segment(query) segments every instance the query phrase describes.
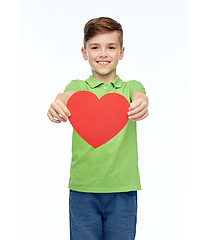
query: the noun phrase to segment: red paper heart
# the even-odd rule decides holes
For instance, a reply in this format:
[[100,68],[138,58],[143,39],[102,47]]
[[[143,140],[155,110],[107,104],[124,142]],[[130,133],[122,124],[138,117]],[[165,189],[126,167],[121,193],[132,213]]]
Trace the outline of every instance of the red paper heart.
[[104,95],[99,99],[95,94],[89,91],[78,91],[72,95],[69,99],[67,103],[67,107],[71,113],[71,115],[68,119],[75,130],[85,141],[93,147],[96,148],[106,143],[121,131],[128,121],[128,116],[127,114],[130,104],[126,98],[122,95],[117,93],[108,93]]

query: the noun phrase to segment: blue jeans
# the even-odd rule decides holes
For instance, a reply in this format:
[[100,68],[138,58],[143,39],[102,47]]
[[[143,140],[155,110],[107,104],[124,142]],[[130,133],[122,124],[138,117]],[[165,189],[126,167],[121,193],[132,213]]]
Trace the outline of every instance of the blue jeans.
[[134,240],[136,234],[137,212],[137,191],[122,192],[110,193],[92,193],[75,191],[70,189],[69,194],[69,210],[70,232],[70,240]]

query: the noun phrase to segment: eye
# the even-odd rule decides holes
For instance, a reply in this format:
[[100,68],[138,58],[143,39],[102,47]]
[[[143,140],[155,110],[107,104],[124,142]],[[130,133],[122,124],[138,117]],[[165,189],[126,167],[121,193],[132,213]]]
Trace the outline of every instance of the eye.
[[92,47],[92,49],[97,49],[97,47]]
[[111,49],[115,49],[115,47],[110,47],[110,49],[113,48]]

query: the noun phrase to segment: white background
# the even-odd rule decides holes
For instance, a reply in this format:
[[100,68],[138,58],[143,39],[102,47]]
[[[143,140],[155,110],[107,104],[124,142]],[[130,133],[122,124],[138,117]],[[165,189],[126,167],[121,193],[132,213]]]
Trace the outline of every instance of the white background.
[[185,240],[196,239],[201,240],[206,238],[204,230],[206,210],[205,205],[205,140],[205,84],[206,48],[205,23],[205,6],[202,1],[187,1],[183,0],[165,1],[161,0],[129,1],[59,1],[55,0],[15,1],[2,1],[0,8],[0,33],[1,125],[1,157],[0,176],[1,188],[0,231],[1,239],[32,240],[55,239],[69,239],[69,191],[68,186],[71,155],[72,128],[69,122],[58,124],[50,122],[46,114],[51,103],[72,79],[87,79],[91,73],[89,62],[83,60],[81,53],[83,38],[83,28],[86,22],[93,18],[103,16],[111,17],[121,23],[123,28],[125,53],[124,57],[117,66],[117,74],[125,81],[134,79],[140,81],[145,87],[150,101],[149,108],[149,115],[145,120],[137,122],[139,165],[142,190],[138,192],[138,211],[136,239],[145,240],[151,239],[166,240]]

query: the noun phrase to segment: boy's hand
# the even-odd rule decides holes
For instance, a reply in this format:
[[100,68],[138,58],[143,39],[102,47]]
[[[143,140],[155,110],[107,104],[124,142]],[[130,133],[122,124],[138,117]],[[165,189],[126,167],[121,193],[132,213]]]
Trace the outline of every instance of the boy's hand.
[[62,93],[58,94],[55,100],[51,105],[48,111],[47,115],[51,121],[55,123],[66,122],[69,116],[71,116],[71,114],[67,107],[66,106],[67,102],[71,95],[75,93],[75,91],[71,90],[65,93]]
[[130,105],[128,113],[128,118],[134,121],[137,121],[142,120],[148,116],[149,114],[148,110],[148,106],[149,102],[147,96],[144,94],[139,92],[139,91],[135,91],[133,95],[133,100],[131,104]]

